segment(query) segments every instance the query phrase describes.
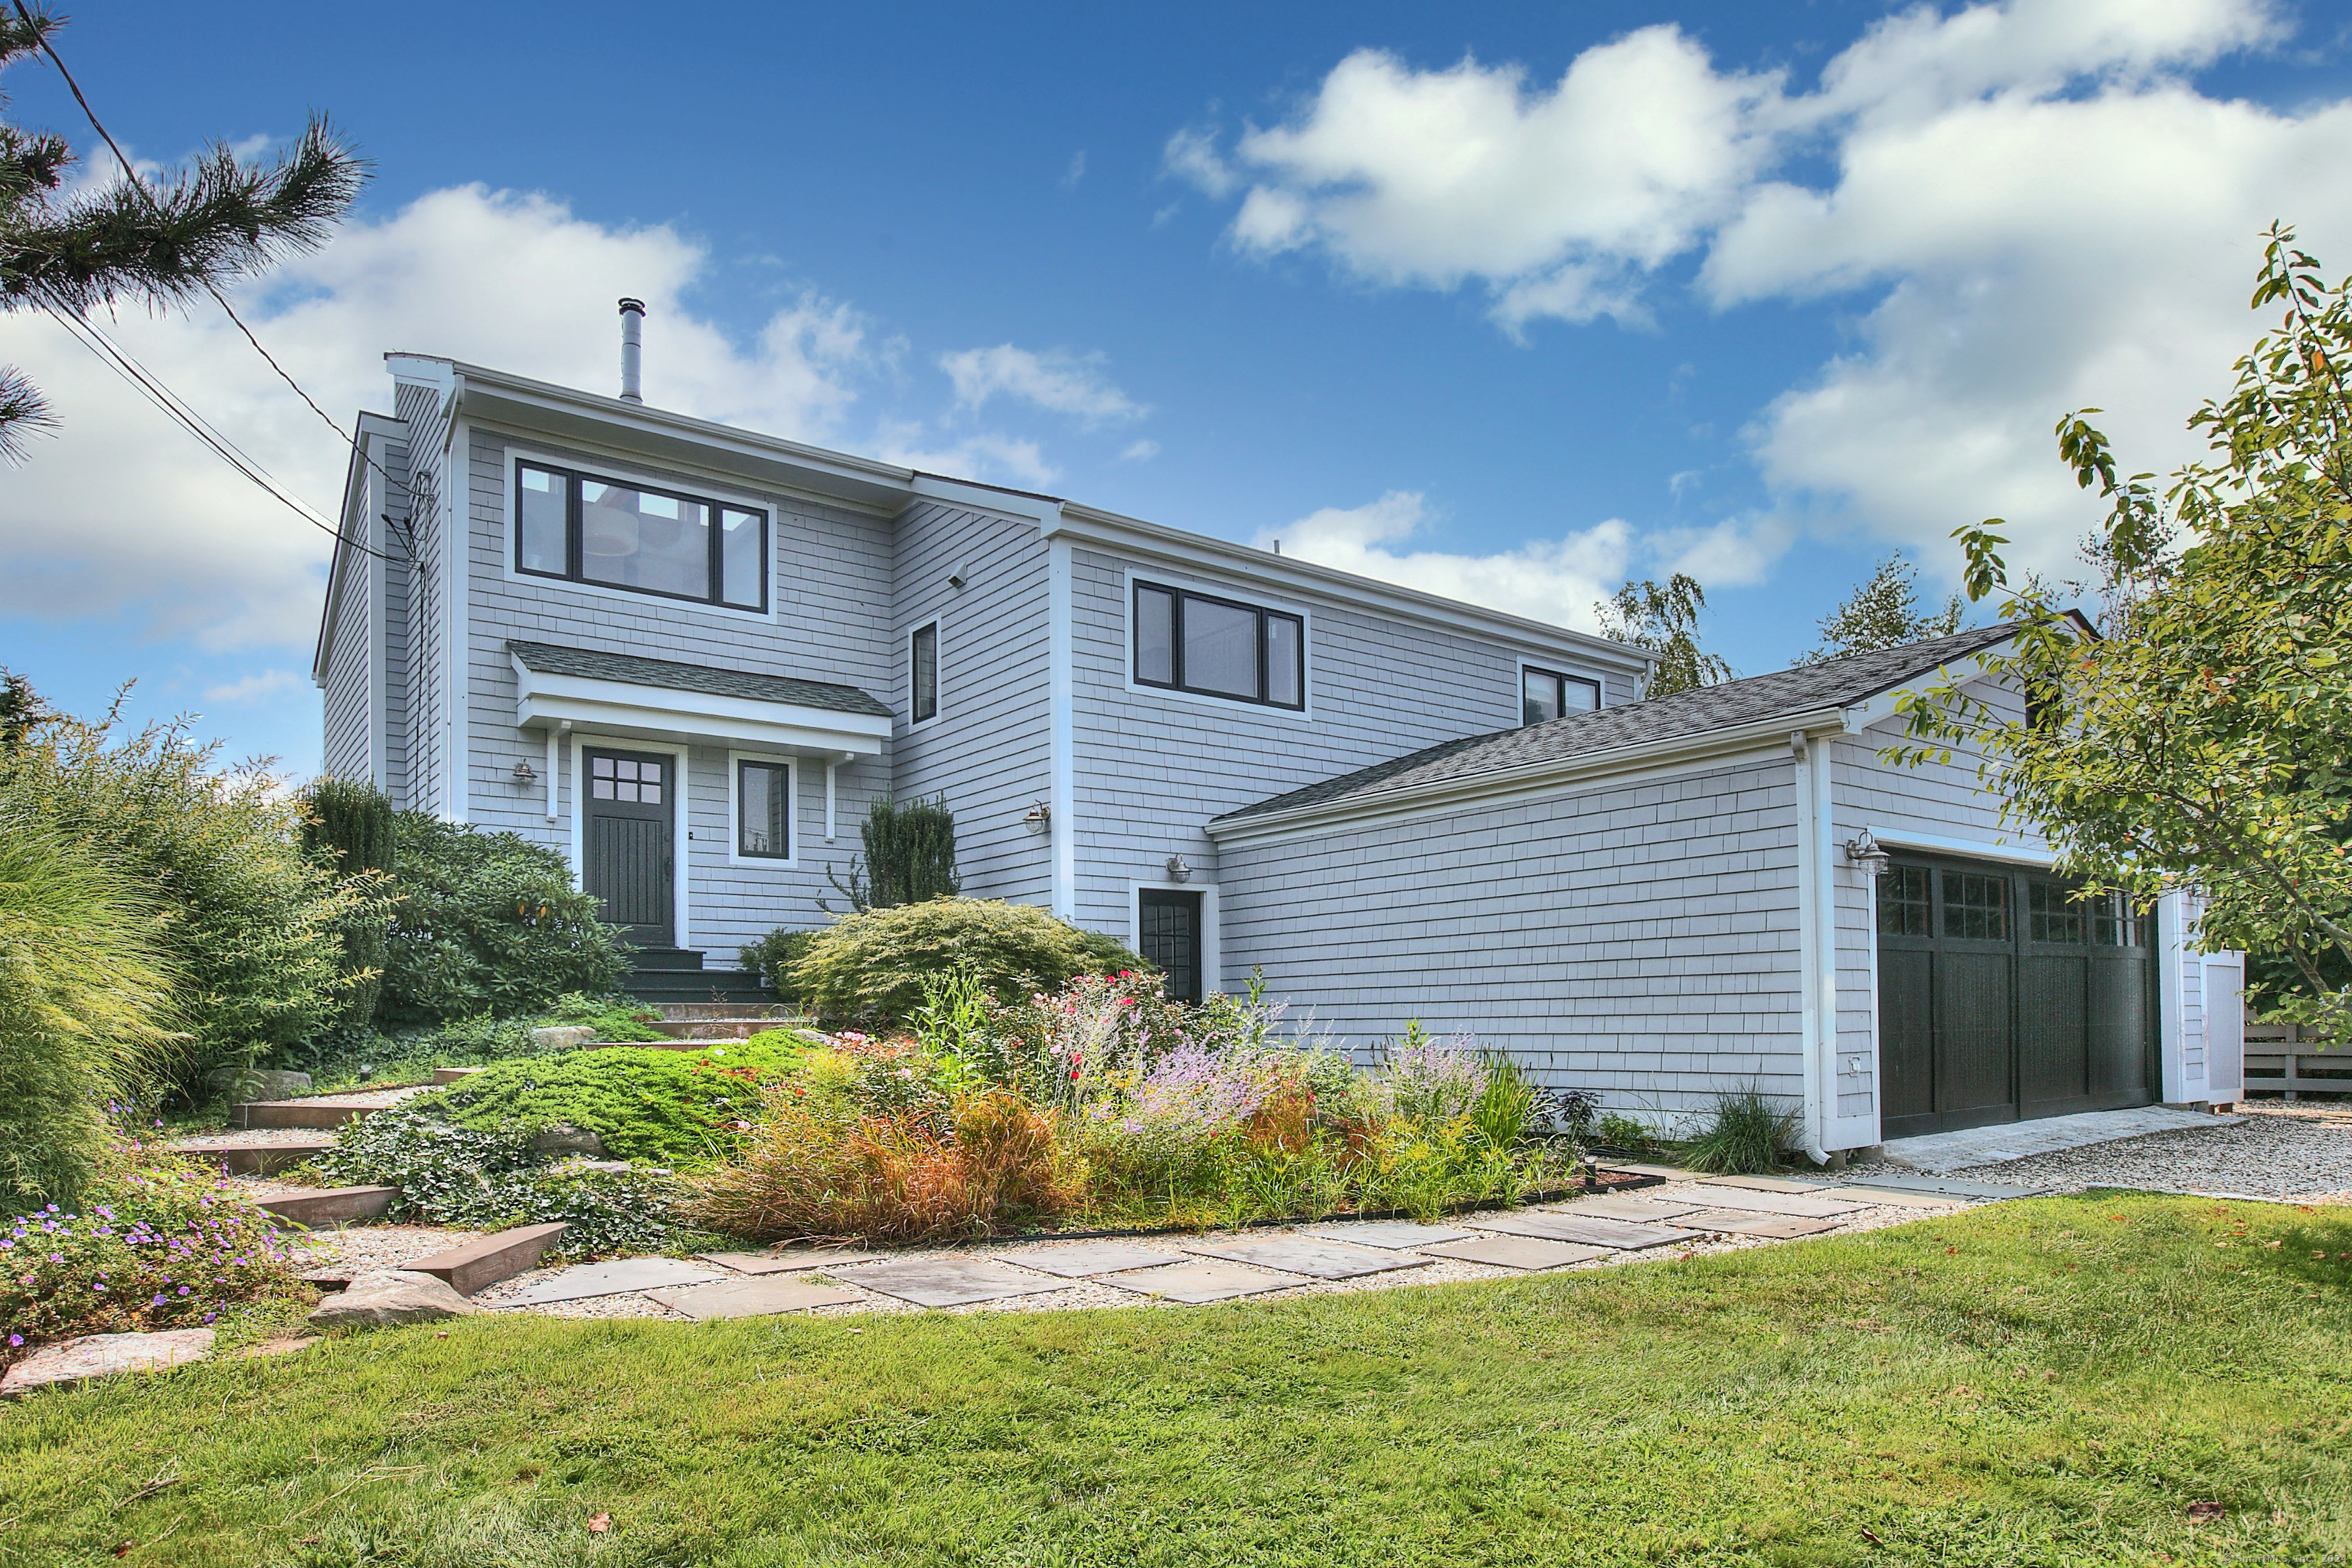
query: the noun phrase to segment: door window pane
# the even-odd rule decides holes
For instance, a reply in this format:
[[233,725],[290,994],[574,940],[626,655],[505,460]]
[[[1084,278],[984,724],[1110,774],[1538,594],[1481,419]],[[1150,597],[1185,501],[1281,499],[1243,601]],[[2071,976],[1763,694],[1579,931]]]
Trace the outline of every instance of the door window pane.
[[934,718],[938,711],[937,626],[936,623],[917,629],[912,635],[910,646],[911,717],[918,722]]
[[1947,871],[1943,874],[1944,900],[1944,935],[1948,938],[1995,941],[2009,941],[2007,898],[2010,884],[2006,877]]
[[1135,593],[1135,678],[1139,683],[1173,684],[1173,595],[1166,590],[1139,586]]
[[764,515],[732,508],[721,508],[721,600],[730,605],[756,609],[763,606],[766,556]]
[[519,468],[518,510],[518,568],[522,571],[562,576],[569,574],[568,553],[570,476],[524,465]]
[[2029,883],[2029,929],[2031,939],[2036,942],[2078,944],[2084,941],[2084,921],[2083,905],[2071,896],[2073,890],[2057,882],[2036,878]]
[[2093,944],[2106,947],[2137,947],[2153,945],[2152,918],[2137,912],[2127,893],[2114,892],[2098,895],[2093,902],[2091,924]]
[[789,855],[789,770],[787,764],[746,762],[739,764],[739,854],[748,857],[782,858]]
[[1930,934],[1929,872],[1925,867],[1892,866],[1878,878],[1877,904],[1877,930],[1884,934],[1926,937]]
[[1255,610],[1206,599],[1187,597],[1182,618],[1182,683],[1189,689],[1255,700],[1260,698],[1258,635],[1259,616]]
[[1266,700],[1273,704],[1295,708],[1303,707],[1303,624],[1297,617],[1270,613],[1265,617]]

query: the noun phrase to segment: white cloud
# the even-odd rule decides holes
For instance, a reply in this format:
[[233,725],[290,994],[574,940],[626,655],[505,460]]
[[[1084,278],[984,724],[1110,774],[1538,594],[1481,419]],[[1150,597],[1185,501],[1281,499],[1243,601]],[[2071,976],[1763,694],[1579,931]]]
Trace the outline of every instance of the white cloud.
[[1212,198],[1223,198],[1237,186],[1241,178],[1218,153],[1214,132],[1185,128],[1171,134],[1163,150],[1163,170],[1169,175],[1192,184]]
[[1076,355],[1058,350],[1039,353],[1007,343],[941,354],[939,363],[953,382],[957,405],[976,410],[999,395],[1028,402],[1049,411],[1072,416],[1088,426],[1137,419],[1150,412],[1104,378],[1102,354]]
[[1147,438],[1139,440],[1131,444],[1119,454],[1119,461],[1139,461],[1148,460],[1157,456],[1161,449],[1159,441]]
[[920,423],[884,421],[877,435],[875,454],[882,461],[940,475],[1042,488],[1055,482],[1060,473],[1046,461],[1037,442],[992,433],[981,433],[943,442],[934,439]]
[[245,676],[232,682],[209,686],[203,690],[203,699],[208,702],[240,705],[301,690],[310,684],[306,678],[285,669],[271,669]]
[[1529,541],[1512,550],[1483,556],[1392,547],[1410,542],[1430,519],[1423,494],[1392,490],[1369,504],[1352,509],[1325,508],[1284,528],[1262,531],[1254,542],[1259,549],[1272,549],[1278,539],[1281,552],[1321,564],[1557,625],[1592,629],[1592,606],[1622,581],[1630,553],[1631,531],[1623,521],[1612,519],[1554,540]]
[[[350,223],[330,246],[234,296],[261,339],[331,414],[390,405],[381,353],[394,349],[445,354],[567,384],[604,390],[617,382],[616,298],[627,292],[649,302],[645,387],[652,403],[804,439],[833,437],[855,398],[855,382],[886,353],[848,306],[808,294],[780,309],[745,348],[679,302],[709,269],[706,251],[667,226],[618,229],[579,219],[550,198],[470,187],[433,192],[383,220]],[[0,315],[0,362],[19,364],[48,395],[63,423],[57,437],[35,441],[31,463],[8,474],[0,519],[0,610],[60,617],[141,609],[159,635],[194,634],[205,647],[306,646],[316,623],[328,540],[197,447],[44,316]],[[108,327],[113,336],[297,493],[331,517],[340,496],[346,451],[209,304],[186,314],[128,315]]]
[[2352,266],[2352,103],[2317,102],[2285,110],[2204,96],[2188,73],[2284,36],[2280,12],[2265,0],[2005,0],[1947,12],[1923,5],[1881,20],[1799,91],[1781,76],[1720,69],[1675,27],[1648,26],[1585,51],[1550,85],[1474,59],[1423,71],[1372,50],[1349,56],[1278,125],[1244,132],[1227,160],[1203,130],[1171,141],[1167,164],[1206,192],[1244,190],[1228,234],[1244,253],[1316,252],[1353,279],[1394,286],[1483,289],[1496,322],[1514,333],[1539,319],[1638,321],[1664,268],[1696,258],[1699,297],[1716,308],[1866,292],[1853,346],[1759,411],[1747,436],[1785,519],[1661,539],[1663,549],[1734,576],[1760,572],[1797,530],[1861,531],[1919,549],[1932,569],[1950,561],[1949,530],[1989,514],[2007,517],[2023,564],[2061,568],[2096,511],[2056,463],[2049,430],[2063,410],[2096,404],[2134,468],[2167,468],[2196,449],[2180,425],[2263,326],[2244,310],[2263,225],[2284,216],[2332,266]]
[[1087,159],[1086,150],[1080,149],[1073,156],[1064,174],[1057,183],[1057,187],[1066,192],[1074,191],[1081,182],[1087,171]]

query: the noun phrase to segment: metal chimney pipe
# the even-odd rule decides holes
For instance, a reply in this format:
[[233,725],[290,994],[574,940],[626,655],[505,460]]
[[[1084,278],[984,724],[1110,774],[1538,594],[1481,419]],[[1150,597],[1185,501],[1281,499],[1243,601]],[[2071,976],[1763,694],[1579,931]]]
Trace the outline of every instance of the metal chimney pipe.
[[622,325],[622,382],[620,398],[634,403],[642,403],[640,385],[642,340],[642,323],[646,307],[643,301],[634,298],[625,297],[618,301]]

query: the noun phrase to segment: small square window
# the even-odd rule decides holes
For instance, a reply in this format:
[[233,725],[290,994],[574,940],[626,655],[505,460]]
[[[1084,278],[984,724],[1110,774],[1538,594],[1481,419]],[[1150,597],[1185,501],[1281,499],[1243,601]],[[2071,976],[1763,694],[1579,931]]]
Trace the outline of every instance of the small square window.
[[737,853],[741,858],[784,859],[790,855],[790,767],[784,763],[744,761],[738,763],[738,802]]
[[1573,713],[1598,710],[1601,706],[1601,689],[1599,681],[1529,666],[1522,668],[1523,725],[1535,725]]
[[936,717],[939,710],[938,652],[938,624],[932,623],[914,630],[910,639],[910,707],[912,722],[919,723]]

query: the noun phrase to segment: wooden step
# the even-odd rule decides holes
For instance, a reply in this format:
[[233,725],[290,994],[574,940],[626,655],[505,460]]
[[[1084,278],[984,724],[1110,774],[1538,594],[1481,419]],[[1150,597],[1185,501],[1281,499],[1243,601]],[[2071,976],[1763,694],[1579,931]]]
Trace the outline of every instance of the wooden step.
[[269,1174],[309,1160],[335,1147],[331,1140],[289,1140],[265,1144],[218,1142],[203,1142],[175,1145],[174,1152],[217,1167],[230,1174]]
[[258,1206],[282,1219],[309,1227],[382,1218],[399,1192],[395,1186],[363,1185],[315,1191],[263,1200]]
[[332,1129],[386,1107],[389,1102],[322,1102],[319,1100],[297,1100],[251,1102],[236,1108],[239,1126],[247,1130],[289,1129]]
[[445,1085],[459,1082],[485,1069],[478,1067],[440,1067],[432,1069],[432,1081],[436,1085]]
[[488,1235],[474,1242],[402,1266],[407,1271],[429,1274],[442,1279],[461,1295],[469,1295],[487,1286],[538,1266],[548,1248],[570,1227],[564,1223],[557,1222],[523,1226]]

